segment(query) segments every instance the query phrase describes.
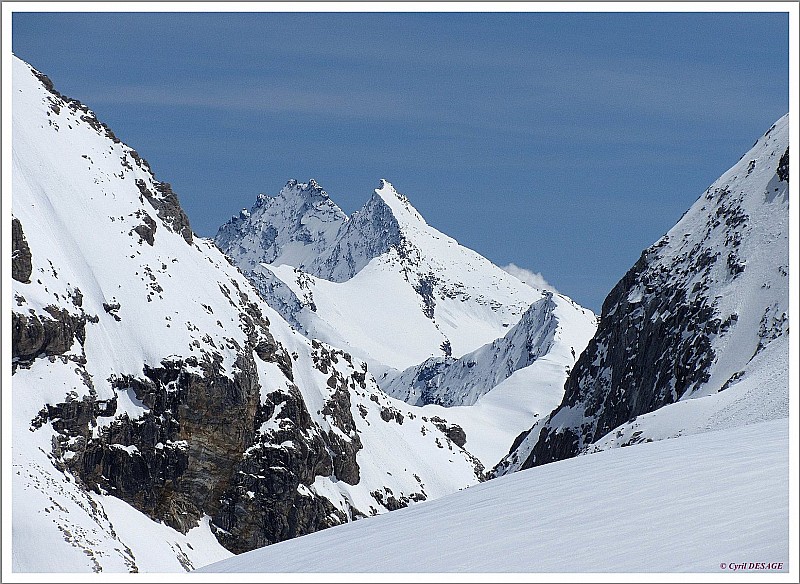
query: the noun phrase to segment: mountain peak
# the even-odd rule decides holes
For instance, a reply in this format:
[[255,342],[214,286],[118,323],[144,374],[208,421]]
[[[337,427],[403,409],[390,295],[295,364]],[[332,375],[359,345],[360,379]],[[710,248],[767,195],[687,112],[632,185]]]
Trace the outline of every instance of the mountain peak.
[[408,222],[408,220],[421,223],[427,225],[424,219],[421,215],[413,206],[410,202],[407,196],[397,191],[388,180],[381,178],[379,187],[374,190],[375,195],[385,203],[390,209],[395,217],[401,225]]
[[284,263],[299,264],[310,261],[329,246],[342,224],[346,222],[347,216],[332,200],[323,188],[312,178],[305,184],[291,178],[276,196],[259,194],[254,206],[249,212],[243,211],[221,226],[215,238],[218,247],[247,271],[262,263]]
[[325,199],[329,200],[330,198],[327,192],[311,177],[305,184],[293,179],[288,180],[285,186],[281,190],[278,195],[271,198],[286,198],[290,196],[299,197],[305,200],[315,198]]

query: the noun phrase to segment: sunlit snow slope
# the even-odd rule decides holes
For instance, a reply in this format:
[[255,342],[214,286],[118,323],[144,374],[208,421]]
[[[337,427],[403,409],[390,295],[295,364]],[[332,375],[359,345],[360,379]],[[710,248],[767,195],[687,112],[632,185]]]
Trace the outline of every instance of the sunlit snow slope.
[[771,563],[775,571],[788,571],[789,547],[788,423],[785,419],[738,428],[640,445],[570,459],[505,476],[421,506],[335,528],[244,554],[204,568],[209,572],[689,572],[731,573],[730,564],[745,562]]
[[210,241],[195,237],[170,185],[157,180],[141,156],[119,140],[87,107],[56,92],[48,78],[13,58],[12,395],[13,571],[183,571],[239,552],[446,494],[478,482],[482,470],[476,460],[448,437],[451,426],[381,392],[364,363],[347,353],[296,334]]

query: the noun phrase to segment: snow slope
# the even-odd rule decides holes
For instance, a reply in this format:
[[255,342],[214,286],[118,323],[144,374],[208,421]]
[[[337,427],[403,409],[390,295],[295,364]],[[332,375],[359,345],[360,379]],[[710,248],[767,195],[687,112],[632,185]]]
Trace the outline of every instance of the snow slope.
[[[624,440],[664,437],[711,427],[731,426],[788,416],[789,204],[789,114],[778,120],[733,167],[716,180],[666,235],[648,249],[605,299],[597,333],[590,342],[566,382],[564,399],[546,422],[538,423],[500,469],[500,473],[573,456],[598,441],[611,445],[615,438],[602,438],[611,432]],[[676,402],[699,400],[697,404],[679,406]],[[669,416],[658,409],[672,404]],[[678,412],[691,417],[684,420]]]
[[[403,370],[436,355],[458,357],[504,335],[542,294],[427,224],[406,198],[384,179],[363,208],[344,220],[341,212],[312,180],[305,184],[290,181],[275,198],[261,196],[253,209],[223,225],[214,241],[249,276],[265,299],[308,336],[345,348],[370,364],[371,370],[380,373],[389,368]],[[263,250],[264,240],[273,242]]]
[[774,571],[788,571],[789,547],[788,421],[776,420],[739,428],[639,445],[561,461],[499,478],[423,505],[338,527],[241,555],[203,568],[202,572],[422,572],[701,572],[730,574],[730,564],[745,562],[771,563]]
[[260,298],[245,277],[209,241],[195,237],[169,185],[156,180],[146,161],[122,142],[85,106],[58,93],[46,77],[13,58],[13,229],[12,380],[13,571],[182,571],[254,547],[446,494],[478,482],[482,470],[475,459],[446,436],[447,423],[435,425],[418,409],[382,394],[364,363],[339,349],[303,338]]

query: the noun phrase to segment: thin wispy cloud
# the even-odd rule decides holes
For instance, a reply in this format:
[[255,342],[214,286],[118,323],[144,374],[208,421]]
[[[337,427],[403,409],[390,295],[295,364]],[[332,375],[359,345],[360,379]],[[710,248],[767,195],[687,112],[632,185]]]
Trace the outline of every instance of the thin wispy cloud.
[[409,108],[391,92],[373,91],[368,93],[333,91],[318,88],[249,86],[245,87],[221,87],[214,83],[206,86],[182,87],[144,86],[119,86],[93,94],[93,102],[164,107],[186,107],[273,113],[291,113],[361,117],[393,117]]

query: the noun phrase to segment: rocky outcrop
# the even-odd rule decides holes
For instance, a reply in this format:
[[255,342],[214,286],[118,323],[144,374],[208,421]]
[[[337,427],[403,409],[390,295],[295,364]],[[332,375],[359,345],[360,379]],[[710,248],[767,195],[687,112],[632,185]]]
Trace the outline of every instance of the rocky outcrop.
[[789,183],[789,148],[787,147],[779,162],[779,164],[776,173],[780,181]]
[[313,485],[316,476],[330,476],[335,473],[334,458],[323,436],[316,428],[298,390],[294,388],[288,392],[274,392],[268,395],[258,414],[257,423],[260,427],[267,423],[273,429],[260,435],[258,441],[249,447],[237,467],[229,487],[222,496],[220,509],[213,515],[212,526],[219,541],[232,551],[239,553],[308,533],[347,521],[347,517],[327,500],[315,494],[308,486]]
[[431,422],[456,445],[462,448],[465,446],[467,438],[464,430],[458,424],[450,424],[445,420],[437,416],[431,417]]
[[13,368],[28,366],[34,359],[40,356],[49,356],[62,355],[70,350],[76,341],[82,346],[85,341],[85,326],[90,317],[84,314],[73,314],[65,309],[54,306],[44,308],[49,317],[31,312],[27,314],[12,312],[12,351]]
[[48,76],[32,68],[31,69],[32,73],[40,80],[47,91],[51,94],[50,101],[50,107],[53,112],[58,114],[61,107],[66,107],[75,112],[81,111],[80,119],[88,124],[98,133],[107,137],[117,144],[121,142],[106,124],[97,119],[96,115],[85,105],[76,99],[70,98],[62,94],[55,88],[53,83]]
[[188,244],[192,244],[193,240],[193,235],[188,218],[179,203],[177,195],[173,191],[169,183],[155,181],[156,194],[151,191],[143,180],[137,179],[136,184],[141,194],[153,207],[157,212],[158,217],[163,220],[172,231],[181,235]]
[[148,243],[148,245],[153,246],[154,242],[154,238],[157,228],[156,222],[145,212],[142,212],[136,215],[142,219],[143,223],[137,226],[132,230],[140,236],[140,241],[144,241]]
[[218,539],[230,550],[239,553],[339,524],[364,515],[355,509],[349,507],[347,514],[333,506],[329,500],[317,494],[314,489],[316,477],[331,477],[355,486],[361,480],[356,455],[362,446],[351,411],[349,387],[365,387],[365,373],[353,370],[347,378],[334,366],[343,358],[352,367],[351,357],[345,353],[314,342],[312,346],[314,366],[328,376],[328,386],[334,390],[320,412],[330,423],[330,429],[323,429],[314,423],[297,387],[271,392],[265,398],[257,413],[254,426],[259,429],[258,438],[245,452],[233,475],[230,486],[222,496],[220,509],[213,516],[213,528]]
[[[327,386],[334,390],[321,412],[330,422],[331,430],[325,433],[326,441],[331,452],[333,465],[336,476],[348,484],[355,485],[360,481],[360,470],[356,460],[357,453],[362,447],[352,415],[349,390],[358,386],[365,389],[366,366],[362,372],[352,368],[352,359],[350,355],[340,350],[334,349],[318,342],[312,342],[314,366],[323,374],[328,375]],[[341,359],[347,361],[351,374],[348,378],[334,366]]]
[[[551,420],[558,420],[559,413],[566,417],[573,408],[579,408],[587,420],[576,434],[569,425],[565,430],[545,429],[524,468],[574,456],[580,448],[640,414],[652,411],[675,401],[684,394],[708,380],[708,369],[714,358],[710,337],[726,331],[731,322],[724,323],[715,312],[713,301],[700,294],[690,298],[668,270],[651,270],[650,262],[657,256],[658,244],[642,254],[641,258],[614,288],[604,303],[597,334],[580,357],[566,383],[564,401],[551,415]],[[697,270],[710,269],[710,265],[699,261],[696,266]],[[631,290],[643,289],[643,296],[631,295]]]
[[12,278],[22,283],[29,283],[32,270],[32,259],[30,249],[24,235],[21,223],[17,218],[12,218]]
[[208,354],[203,360],[189,359],[163,360],[160,367],[145,367],[143,377],[122,376],[113,380],[114,388],[149,409],[140,418],[132,419],[126,414],[119,415],[109,424],[96,428],[100,416],[108,417],[116,415],[116,399],[98,403],[91,396],[46,407],[39,415],[39,424],[50,420],[60,436],[56,442],[55,454],[88,488],[117,496],[149,515],[183,532],[196,525],[201,516],[216,509],[241,454],[254,439],[254,422],[260,391],[254,371],[254,363],[243,355],[238,359],[232,377],[224,375],[220,372],[221,359]]

